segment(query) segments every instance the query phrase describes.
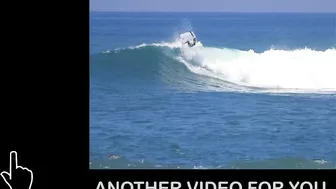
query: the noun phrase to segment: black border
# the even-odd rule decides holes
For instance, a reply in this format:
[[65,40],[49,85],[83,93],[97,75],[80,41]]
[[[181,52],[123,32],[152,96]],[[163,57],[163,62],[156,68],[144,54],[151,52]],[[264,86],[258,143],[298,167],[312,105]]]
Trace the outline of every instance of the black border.
[[[248,189],[248,182],[255,181],[259,183],[264,181],[268,182],[272,185],[275,182],[283,182],[283,188],[291,188],[289,182],[295,183],[298,182],[302,183],[308,181],[312,183],[317,182],[318,188],[313,189],[322,189],[322,184],[324,181],[327,187],[323,189],[333,189],[336,188],[336,181],[332,175],[335,175],[335,170],[217,170],[179,170],[176,169],[172,170],[90,170],[90,181],[89,188],[97,188],[99,183],[102,182],[106,189],[109,181],[116,186],[117,180],[120,184],[126,181],[131,182],[139,181],[148,182],[152,185],[154,181],[156,182],[169,181],[167,182],[177,181],[181,183],[182,188],[188,188],[187,184],[188,180],[192,183],[198,181],[219,183],[217,182],[228,182],[228,189],[230,183],[237,181],[242,184],[243,189]],[[310,188],[306,186],[302,189]],[[263,187],[260,189],[265,189],[268,187]],[[216,189],[211,187],[208,189]],[[204,186],[203,189],[207,189]],[[300,189],[300,187],[296,188]]]
[[[3,40],[2,45],[2,84],[1,88],[2,94],[2,124],[0,132],[0,171],[8,171],[9,165],[9,155],[12,150],[16,151],[18,155],[18,162],[21,166],[29,168],[33,173],[33,183],[31,189],[44,188],[69,188],[74,185],[78,188],[85,188],[88,174],[89,163],[89,84],[89,0],[87,1],[68,1],[62,2],[50,1],[38,2],[34,1],[14,2],[12,6],[2,6],[6,12],[3,18],[2,29]],[[8,188],[0,176],[0,189]]]
[[[0,133],[0,171],[8,170],[8,160],[10,151],[17,150],[20,165],[30,168],[34,174],[32,189],[39,188],[97,188],[97,181],[121,181],[125,180],[150,181],[176,180],[183,182],[187,180],[201,180],[205,181],[228,180],[237,180],[243,182],[247,180],[278,180],[285,181],[289,179],[294,180],[329,180],[335,187],[328,186],[327,189],[336,188],[334,180],[330,180],[336,174],[335,170],[89,170],[89,65],[89,28],[90,15],[89,2],[81,1],[52,2],[48,1],[35,4],[31,1],[18,5],[12,15],[8,14],[3,24],[4,40],[2,45],[6,50],[2,55],[3,84],[1,88],[3,97],[2,108],[2,127]],[[0,181],[0,188],[7,188],[3,185]],[[23,7],[21,11],[18,7]]]

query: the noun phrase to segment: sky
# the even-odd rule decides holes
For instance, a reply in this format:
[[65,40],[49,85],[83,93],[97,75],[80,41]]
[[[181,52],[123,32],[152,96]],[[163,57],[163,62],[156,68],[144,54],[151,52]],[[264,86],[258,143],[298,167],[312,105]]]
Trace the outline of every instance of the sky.
[[90,0],[90,11],[158,11],[171,12],[169,11],[178,12],[248,12],[336,12],[336,0]]

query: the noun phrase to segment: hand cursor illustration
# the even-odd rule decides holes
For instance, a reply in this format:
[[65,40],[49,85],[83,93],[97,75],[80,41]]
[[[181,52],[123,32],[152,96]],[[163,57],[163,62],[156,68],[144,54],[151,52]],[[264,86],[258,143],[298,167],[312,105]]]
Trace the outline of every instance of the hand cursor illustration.
[[32,184],[33,180],[33,175],[32,171],[28,169],[21,166],[18,166],[18,162],[16,150],[9,153],[11,154],[10,155],[9,172],[4,172],[6,171],[1,172],[1,175],[4,180],[9,187],[11,189],[31,189]]

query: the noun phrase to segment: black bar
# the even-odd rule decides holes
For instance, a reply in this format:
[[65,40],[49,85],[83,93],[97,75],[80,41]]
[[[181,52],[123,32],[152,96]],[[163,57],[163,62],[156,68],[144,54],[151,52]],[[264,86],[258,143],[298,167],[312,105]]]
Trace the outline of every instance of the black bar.
[[[90,183],[89,188],[104,188],[115,189],[110,187],[109,186],[109,182],[117,189],[117,182],[119,182],[119,189],[152,189],[153,187],[150,188],[146,187],[145,182],[148,182],[149,186],[153,186],[154,182],[157,184],[155,189],[178,189],[171,187],[171,182],[175,181],[181,184],[181,189],[220,189],[219,182],[221,182],[221,189],[230,189],[230,184],[232,189],[285,189],[287,188],[292,189],[290,181],[294,187],[297,183],[296,189],[336,189],[335,174],[335,170],[90,170]],[[203,188],[199,187],[193,188],[195,182],[203,182]],[[160,188],[158,183],[166,181],[165,185],[169,188]],[[140,188],[135,182],[144,182],[144,184],[140,184]],[[208,184],[208,188],[205,187],[205,182],[213,182]],[[133,184],[133,188],[129,184],[124,182],[130,182]],[[249,187],[249,182],[251,182],[251,187]],[[216,188],[212,187],[215,183]],[[121,185],[125,183],[123,188]],[[190,186],[187,185],[189,181]],[[172,186],[178,186],[177,184]]]

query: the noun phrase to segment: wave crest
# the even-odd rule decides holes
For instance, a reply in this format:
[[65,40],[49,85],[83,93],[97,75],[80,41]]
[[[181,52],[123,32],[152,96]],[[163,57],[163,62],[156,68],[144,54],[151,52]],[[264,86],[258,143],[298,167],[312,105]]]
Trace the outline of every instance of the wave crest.
[[[152,61],[153,64],[164,64],[165,70],[170,70],[171,78],[177,75],[173,73],[182,67],[176,67],[176,61],[185,66],[195,76],[199,77],[200,83],[204,81],[204,76],[221,80],[226,84],[231,83],[241,86],[265,89],[280,89],[326,91],[336,91],[336,74],[333,73],[336,68],[336,49],[330,49],[323,51],[312,50],[308,48],[291,50],[279,50],[271,49],[258,54],[252,50],[245,51],[236,49],[208,47],[199,42],[194,48],[183,47],[178,40],[171,43],[167,42],[148,44],[143,44],[122,49],[113,50],[113,53],[123,52],[128,53],[127,56],[133,56],[138,61]],[[180,74],[176,79],[184,80]],[[164,73],[165,77],[168,78],[170,74]],[[147,63],[141,62],[145,68]],[[181,72],[185,75],[190,73]],[[145,54],[140,55],[140,51]],[[171,70],[166,68],[171,66]],[[121,63],[126,61],[119,60]],[[155,66],[159,68],[163,66]]]

